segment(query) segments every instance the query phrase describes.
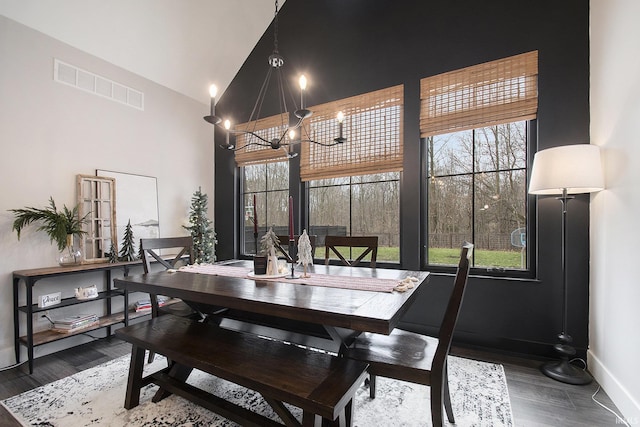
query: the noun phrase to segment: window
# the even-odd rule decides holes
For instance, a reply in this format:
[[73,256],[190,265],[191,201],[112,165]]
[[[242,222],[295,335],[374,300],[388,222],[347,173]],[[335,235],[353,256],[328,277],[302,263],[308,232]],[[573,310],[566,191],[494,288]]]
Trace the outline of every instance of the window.
[[465,240],[476,243],[473,266],[485,268],[510,269],[526,269],[526,231],[527,121],[520,121],[430,137],[426,138],[427,148],[428,234],[428,265],[455,265],[459,254],[459,245]]
[[[240,252],[247,255],[256,254],[256,250],[259,246],[259,239],[271,226],[277,234],[287,234],[288,226],[289,166],[286,149],[275,150],[271,148],[253,144],[255,137],[250,134],[239,134],[236,139],[236,147],[247,147],[235,152],[236,162],[241,169],[242,177],[242,199],[243,225],[241,235],[242,239]],[[282,114],[238,125],[236,129],[253,132],[268,140],[280,136],[288,127],[288,114]]]
[[312,144],[303,144],[301,152],[301,179],[308,182],[309,206],[309,233],[318,235],[317,246],[323,246],[325,235],[347,235],[356,236],[377,235],[379,239],[377,261],[399,263],[399,182],[403,161],[403,115],[404,85],[399,85],[309,108],[315,113],[310,119],[310,126],[306,131],[311,139],[326,140],[328,135],[337,135],[335,116],[341,110],[344,114],[343,135],[347,141],[337,146],[328,147]]
[[388,172],[378,174],[350,177],[324,179],[309,182],[309,234],[318,235],[318,246],[323,245],[325,235],[378,236],[379,244],[377,262],[400,262],[399,246],[399,172]]
[[[283,161],[270,163],[249,165],[242,168],[243,174],[243,205],[244,211],[242,252],[247,255],[256,253],[256,239],[259,247],[259,239],[271,226],[277,234],[284,235],[288,234],[288,207],[289,185],[289,162]],[[256,229],[258,233],[257,239],[253,234]],[[254,227],[254,220],[257,216],[257,223]]]
[[538,53],[535,51],[481,64],[427,78],[421,80],[421,107],[420,118],[421,136],[426,146],[426,171],[428,252],[427,263],[431,266],[455,264],[461,242],[468,239],[475,244],[473,266],[495,271],[528,269],[527,233],[529,217],[527,213],[527,154],[535,139],[533,131],[537,112]]

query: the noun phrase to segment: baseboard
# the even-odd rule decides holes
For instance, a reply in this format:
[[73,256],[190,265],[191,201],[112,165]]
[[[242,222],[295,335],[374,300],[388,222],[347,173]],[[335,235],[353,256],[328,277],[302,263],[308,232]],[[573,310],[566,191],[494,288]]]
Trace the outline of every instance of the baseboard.
[[640,404],[629,392],[625,387],[607,368],[598,357],[595,356],[591,350],[588,350],[587,355],[589,370],[595,379],[600,385],[618,408],[621,413],[620,414],[630,426],[635,426],[640,425]]
[[7,348],[0,349],[0,369],[3,368],[14,365],[15,363],[15,349],[12,347],[5,347]]
[[[520,340],[503,337],[497,337],[466,332],[467,331],[455,330],[453,340],[454,345],[474,348],[533,359],[546,360],[557,358],[557,354],[553,348],[553,343],[545,343],[541,342]],[[410,331],[433,336],[437,336],[438,330],[437,328],[426,326],[408,322],[401,322],[399,327]],[[577,356],[581,358],[586,358],[586,350],[577,348]]]

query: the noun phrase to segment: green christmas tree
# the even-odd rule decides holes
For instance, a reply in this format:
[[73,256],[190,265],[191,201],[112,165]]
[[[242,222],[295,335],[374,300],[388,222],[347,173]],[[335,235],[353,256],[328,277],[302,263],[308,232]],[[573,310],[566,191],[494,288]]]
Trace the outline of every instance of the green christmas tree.
[[137,259],[134,249],[134,237],[131,225],[129,220],[125,229],[123,244],[119,254],[120,261],[133,261]]
[[208,203],[208,199],[207,195],[202,193],[200,188],[192,195],[189,219],[190,226],[182,226],[189,231],[193,239],[194,247],[194,263],[210,263],[215,262],[216,258],[215,253],[215,245],[217,241],[215,238],[215,233],[211,226],[212,221],[207,218]]
[[112,241],[110,251],[108,254],[109,262],[110,263],[115,263],[119,261],[118,258],[118,253]]

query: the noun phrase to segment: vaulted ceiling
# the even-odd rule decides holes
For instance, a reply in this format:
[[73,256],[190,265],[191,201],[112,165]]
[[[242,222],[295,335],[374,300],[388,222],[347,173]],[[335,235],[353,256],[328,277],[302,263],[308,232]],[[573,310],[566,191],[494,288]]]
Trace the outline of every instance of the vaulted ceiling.
[[[58,0],[0,0],[0,14],[125,69],[204,103],[208,103],[208,86],[215,82],[222,94],[273,19],[276,4],[267,0]],[[286,1],[280,0],[280,6]]]

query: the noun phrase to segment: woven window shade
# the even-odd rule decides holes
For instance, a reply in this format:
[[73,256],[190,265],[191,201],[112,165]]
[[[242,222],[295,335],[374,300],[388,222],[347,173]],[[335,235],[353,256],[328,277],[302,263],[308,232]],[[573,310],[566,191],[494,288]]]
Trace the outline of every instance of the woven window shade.
[[[238,134],[236,137],[236,147],[242,148],[235,152],[235,158],[237,165],[241,167],[252,164],[267,163],[287,160],[287,156],[286,147],[275,150],[270,147],[258,145],[250,145],[255,142],[263,142],[252,135],[248,134]],[[289,113],[284,113],[245,123],[235,126],[235,130],[240,130],[251,131],[270,141],[275,138],[280,138],[283,133],[287,131],[289,124]],[[287,136],[283,142],[288,142]]]
[[536,118],[537,104],[538,51],[530,52],[422,79],[421,84],[421,99],[420,128],[422,137],[448,133],[522,120],[530,120]]
[[343,135],[346,139],[345,143],[329,147],[303,141],[301,149],[301,180],[305,181],[395,171],[401,171],[403,164],[403,102],[404,88],[402,84],[397,86],[308,108],[313,112],[313,116],[306,121],[303,138],[330,144],[339,134],[339,124],[336,118],[338,112],[343,111],[345,118],[343,124]]

